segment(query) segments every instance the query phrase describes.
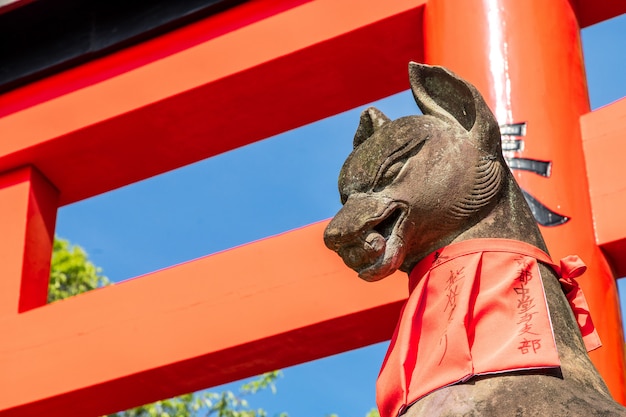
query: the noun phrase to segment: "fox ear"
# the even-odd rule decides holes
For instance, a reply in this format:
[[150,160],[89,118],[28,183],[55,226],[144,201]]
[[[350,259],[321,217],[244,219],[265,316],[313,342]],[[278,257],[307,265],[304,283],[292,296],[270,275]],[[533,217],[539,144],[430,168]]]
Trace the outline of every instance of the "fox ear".
[[458,122],[467,132],[471,130],[476,120],[476,106],[474,94],[466,82],[444,68],[409,62],[409,76],[412,93],[419,107],[425,115],[430,115],[448,122]]
[[373,107],[370,107],[361,113],[359,124],[353,140],[353,148],[355,149],[362,143],[369,138],[372,134],[386,123],[391,120],[379,110]]
[[479,148],[494,155],[501,152],[501,143],[499,127],[497,121],[481,95],[473,85],[465,81],[443,67],[431,66],[410,62],[409,67],[409,75],[412,92],[417,104],[425,115],[430,115],[448,123],[452,123],[462,126],[468,133],[469,139],[475,142]]

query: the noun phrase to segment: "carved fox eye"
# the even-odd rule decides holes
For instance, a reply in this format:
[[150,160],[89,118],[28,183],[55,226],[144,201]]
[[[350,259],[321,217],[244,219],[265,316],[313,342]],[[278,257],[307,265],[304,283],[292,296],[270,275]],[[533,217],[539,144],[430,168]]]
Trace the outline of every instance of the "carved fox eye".
[[394,181],[404,166],[406,160],[401,160],[392,164],[387,168],[383,172],[376,181],[374,185],[374,191],[379,191],[383,189]]
[[419,140],[414,140],[408,141],[389,155],[385,161],[381,164],[372,184],[372,191],[377,192],[383,189],[392,183],[397,177],[408,160],[419,152],[430,137],[427,135]]

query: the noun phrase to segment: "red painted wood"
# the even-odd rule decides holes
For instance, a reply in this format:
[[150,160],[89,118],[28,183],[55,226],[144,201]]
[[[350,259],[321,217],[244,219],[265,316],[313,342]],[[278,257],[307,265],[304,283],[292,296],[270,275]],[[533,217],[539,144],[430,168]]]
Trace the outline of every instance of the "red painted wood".
[[9,0],[2,3],[5,3],[0,5],[0,14],[2,14],[26,5],[35,0]]
[[451,8],[446,0],[430,0],[425,11],[426,57],[428,63],[445,65],[476,85],[486,98],[500,124],[527,122],[527,131],[522,152],[512,152],[508,157],[522,157],[552,162],[550,178],[523,171],[513,171],[521,186],[550,209],[569,218],[567,223],[541,229],[554,260],[572,254],[578,254],[589,267],[586,275],[579,280],[587,299],[604,347],[589,354],[617,401],[626,403],[624,372],[624,344],[617,289],[609,264],[596,243],[579,122],[580,116],[589,112],[589,107],[577,19],[568,0],[543,1],[539,0],[486,0],[464,1]]
[[[407,88],[407,64],[409,60],[421,60],[420,19],[423,2],[408,1],[381,2],[362,7],[361,2],[324,0],[304,4],[233,30],[157,60],[5,116],[0,121],[0,172],[29,162],[37,167],[60,189],[60,204],[67,204],[227,151],[403,90]],[[16,105],[8,98],[4,106]],[[78,68],[76,77],[82,77]]]
[[[355,14],[356,2],[335,3],[327,0],[303,5],[236,28],[166,57],[121,71],[113,64],[111,78],[94,78],[78,88],[55,85],[63,91],[20,108],[19,94],[4,96],[5,114],[0,123],[0,170],[27,162],[36,164],[61,190],[61,203],[68,203],[215,154],[406,88],[406,61],[421,58],[420,25],[422,3],[400,2],[372,5]],[[358,295],[360,280],[350,274],[349,284],[339,284],[338,276],[348,273],[342,264],[340,275],[328,268],[341,262],[321,244],[321,227],[315,227],[315,236],[267,252],[255,245],[243,255],[238,250],[204,262],[189,264],[116,286],[2,319],[0,403],[1,415],[65,415],[69,408],[74,415],[97,415],[362,346],[389,338],[405,291],[403,282],[390,291],[369,286],[364,297]],[[221,291],[215,281],[207,288],[207,276],[223,276],[225,283],[244,284],[244,293],[251,288],[257,291],[242,297],[241,292]],[[198,317],[232,317],[234,324],[219,322],[213,332],[198,332]],[[252,328],[237,320],[237,313],[256,306],[269,314],[259,314]],[[330,264],[295,253],[291,264],[284,261],[293,250],[334,257]],[[165,347],[162,336],[165,330],[182,334]],[[215,266],[214,259],[229,259],[228,263]],[[162,387],[149,381],[168,380]],[[268,48],[251,48],[260,41]],[[276,318],[287,311],[289,320]],[[335,299],[326,296],[336,288]],[[306,273],[294,275],[293,271],[305,269]],[[264,286],[278,278],[276,286]],[[267,255],[256,261],[255,253]],[[273,239],[267,245],[282,245]],[[234,263],[241,268],[233,274]]]
[[0,242],[0,311],[0,318],[7,316],[11,317],[21,312],[46,304],[49,273],[58,193],[45,178],[32,167],[26,167],[0,175],[0,228],[2,235]]
[[[0,414],[4,416],[65,416],[70,408],[73,415],[97,415],[362,346],[388,338],[405,292],[403,277],[373,285],[360,282],[321,243],[321,224],[37,309],[42,302],[41,277],[34,270],[17,279],[22,259],[42,259],[50,244],[54,194],[49,184],[37,191],[45,181],[31,169],[30,189],[5,181],[0,193],[7,235],[0,253],[12,254],[0,284],[0,307],[9,314],[0,318]],[[407,88],[406,65],[409,60],[423,61],[422,22],[425,0],[384,2],[254,0],[230,11],[0,97],[0,168],[6,180],[10,171],[34,163],[60,190],[60,205],[77,201],[319,119]],[[610,0],[576,0],[578,17],[583,26],[619,13]],[[40,210],[43,227],[19,230],[29,206]],[[481,52],[469,48],[461,67],[479,65]],[[598,291],[608,294],[604,304],[614,303],[614,287],[603,280]],[[529,49],[546,41],[536,35],[525,40]],[[237,318],[241,312],[258,311],[251,322]],[[214,322],[208,317],[233,317],[233,322]],[[457,39],[448,45],[455,54],[462,43]],[[594,269],[603,259],[592,249]],[[458,15],[466,23],[476,11]],[[18,291],[29,293],[20,306]],[[164,339],[163,331],[176,336]],[[621,367],[619,359],[612,366]]]
[[596,242],[607,256],[617,277],[626,277],[626,223],[623,218],[623,209],[626,205],[626,180],[623,157],[626,153],[626,97],[618,101],[587,114],[581,116],[581,125],[592,209],[595,229]]
[[606,0],[569,0],[577,16],[581,28],[587,27],[626,13],[626,2],[622,1]]
[[0,95],[0,116],[13,113],[36,105],[117,76],[172,55],[253,24],[291,9],[312,0],[249,0],[242,4],[170,32],[86,63],[77,67],[55,74],[22,87]]
[[393,332],[400,308],[407,294],[407,277],[403,273],[375,284],[364,282],[345,266],[340,258],[326,248],[321,238],[326,221],[311,226],[68,299],[9,318],[1,322],[3,336],[0,340],[0,416],[64,416],[99,415],[223,383],[387,340]]

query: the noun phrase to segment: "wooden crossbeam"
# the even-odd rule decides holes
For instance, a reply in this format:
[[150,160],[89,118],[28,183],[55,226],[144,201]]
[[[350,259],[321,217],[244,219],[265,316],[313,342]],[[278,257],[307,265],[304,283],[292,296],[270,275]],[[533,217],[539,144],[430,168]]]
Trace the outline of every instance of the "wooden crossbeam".
[[407,294],[406,275],[401,274],[373,284],[364,282],[347,269],[339,257],[324,247],[321,235],[326,223],[322,222],[299,230],[184,264],[1,320],[2,336],[0,340],[0,412],[1,416],[66,416],[69,409],[73,416],[100,415],[159,399],[224,383],[263,372],[323,357],[386,340],[391,336],[402,303]]
[[583,28],[587,27],[626,13],[626,2],[609,0],[569,0],[575,10],[580,27]]
[[589,185],[597,244],[602,248],[610,261],[612,267],[618,277],[626,277],[626,224],[623,220],[622,208],[626,205],[626,170],[624,166],[623,156],[626,155],[626,97],[618,101],[585,115],[581,119],[581,125]]
[[[303,4],[229,31],[239,17],[250,19],[248,9],[267,2],[269,11],[255,9],[256,13],[273,13],[276,1],[267,0],[239,6],[187,28],[124,52],[131,64],[116,55],[75,70],[72,79],[89,78],[94,83],[11,113],[29,103],[30,95],[16,92],[0,99],[0,111],[6,114],[0,121],[0,172],[27,164],[34,164],[60,191],[60,204],[66,204],[105,192],[320,119],[408,88],[407,63],[411,60],[422,60],[421,33],[421,13],[425,1],[370,2],[365,8],[360,2],[323,0]],[[154,59],[155,50],[174,51],[198,41],[198,32],[214,34],[224,32],[204,41],[105,79],[100,74],[119,71],[141,59]],[[61,77],[60,87],[52,79],[47,89],[61,88],[67,77]],[[45,92],[37,90],[38,96],[45,96]]]

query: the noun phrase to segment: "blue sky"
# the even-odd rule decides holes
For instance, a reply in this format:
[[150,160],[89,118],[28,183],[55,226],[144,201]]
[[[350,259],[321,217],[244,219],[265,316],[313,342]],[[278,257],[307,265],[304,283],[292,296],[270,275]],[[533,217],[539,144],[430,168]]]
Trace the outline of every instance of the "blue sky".
[[[93,262],[113,281],[120,281],[334,216],[340,207],[336,181],[340,167],[350,151],[352,138],[363,106],[321,121],[103,195],[61,208],[58,213],[57,234],[85,248]],[[374,384],[387,344],[383,343],[282,370],[285,376],[278,381],[276,394],[258,394],[249,399],[254,407],[263,407],[272,414],[284,411],[296,417],[320,417],[335,412],[341,417],[361,417],[374,406]],[[583,43],[592,108],[596,108],[626,96],[626,14],[583,30]],[[417,107],[408,91],[373,103],[391,118],[417,113]],[[626,295],[626,283],[620,283],[620,291]],[[237,383],[228,385],[229,390],[238,387]]]

